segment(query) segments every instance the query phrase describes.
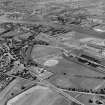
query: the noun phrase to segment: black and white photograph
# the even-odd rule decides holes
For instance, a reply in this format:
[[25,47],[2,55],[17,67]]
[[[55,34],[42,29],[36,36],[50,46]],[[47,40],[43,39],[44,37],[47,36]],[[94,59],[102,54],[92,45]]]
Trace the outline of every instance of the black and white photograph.
[[0,0],[0,105],[105,105],[105,0]]

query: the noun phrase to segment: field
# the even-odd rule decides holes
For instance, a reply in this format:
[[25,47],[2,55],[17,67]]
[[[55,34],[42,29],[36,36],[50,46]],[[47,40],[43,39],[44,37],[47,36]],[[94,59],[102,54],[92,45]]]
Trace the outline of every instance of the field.
[[12,105],[10,104],[17,105],[21,105],[19,104],[24,105],[61,105],[62,102],[62,105],[68,105],[69,104],[63,97],[56,93],[55,93],[46,87],[38,86],[34,86],[36,87],[33,87],[30,89],[24,92],[20,95],[8,101],[7,105]]
[[[41,67],[47,71],[51,72],[53,75],[45,80],[57,87],[61,89],[66,89],[64,92],[70,95],[86,105],[91,105],[88,100],[93,99],[94,95],[88,95],[74,92],[66,91],[68,89],[72,88],[72,89],[99,90],[104,88],[105,78],[105,74],[94,70],[86,66],[77,63],[64,56],[64,51],[70,54],[70,52],[74,47],[76,50],[84,51],[84,53],[86,48],[91,52],[89,56],[93,54],[95,55],[98,48],[102,50],[98,53],[104,55],[103,59],[99,58],[104,61],[105,57],[104,53],[105,51],[105,32],[101,33],[96,31],[92,28],[100,24],[90,19],[94,17],[97,21],[97,18],[102,18],[104,22],[105,22],[105,1],[103,0],[0,0],[0,23],[7,23],[7,28],[9,21],[14,27],[7,30],[6,31],[1,29],[1,33],[4,32],[4,34],[0,36],[0,39],[4,38],[5,42],[3,49],[4,56],[8,55],[12,63],[10,67],[18,68],[16,71],[16,79],[7,86],[0,94],[0,105],[59,105],[74,105],[70,99],[70,103],[60,94],[56,92],[51,88],[46,86],[47,84],[46,82],[43,86],[38,84],[41,80],[41,79],[33,81],[27,80],[23,77],[27,77],[32,73],[31,77],[32,76],[38,76],[37,72],[41,72]],[[89,47],[86,41],[87,38],[94,38],[101,39],[104,45],[99,44],[101,48],[95,46]],[[85,22],[90,25],[87,27],[81,27],[82,22]],[[33,74],[31,68],[31,67],[36,70]],[[6,52],[4,46],[8,47],[8,51]],[[92,65],[91,61],[86,64],[88,65]],[[8,72],[8,75],[15,75],[13,74]],[[20,63],[15,64],[15,60]],[[2,52],[0,45],[0,53]],[[76,55],[75,59],[79,59]],[[2,69],[7,71],[7,68]],[[0,65],[4,65],[2,63],[0,62]],[[99,77],[102,79],[96,78],[94,77]],[[97,61],[92,60],[96,63]],[[2,57],[1,56],[0,61],[1,61]],[[6,62],[4,57],[4,62]],[[13,58],[11,57],[13,54]],[[105,25],[105,23],[102,24]],[[38,70],[35,69],[38,68]],[[101,78],[104,77],[104,79]],[[80,56],[83,54],[79,55]],[[92,104],[93,105],[97,104]]]

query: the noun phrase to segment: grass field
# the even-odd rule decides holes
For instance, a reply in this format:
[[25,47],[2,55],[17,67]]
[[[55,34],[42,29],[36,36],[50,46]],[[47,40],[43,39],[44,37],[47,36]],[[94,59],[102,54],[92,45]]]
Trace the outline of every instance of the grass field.
[[60,104],[64,105],[68,105],[68,103],[63,97],[56,93],[50,90],[49,88],[40,86],[35,86],[19,95],[8,101],[7,105],[62,105]]
[[[78,87],[90,89],[94,88],[96,86],[102,82],[102,80],[88,79],[80,78],[71,76],[74,74],[79,75],[97,76],[104,76],[103,74],[99,73],[88,68],[82,66],[78,64],[74,63],[70,61],[68,61],[64,59],[60,59],[59,64],[58,64],[55,66],[48,68],[48,70],[56,74],[55,75],[55,76],[51,78],[50,79],[51,82],[55,84],[57,84],[56,82],[58,81],[58,85],[59,84],[63,87],[67,85],[64,85],[64,84],[68,83],[67,84],[68,87],[70,83],[70,87],[75,86],[73,87]],[[66,75],[63,74],[66,73]],[[64,83],[63,85],[63,80],[64,82]],[[62,82],[60,82],[61,80]]]

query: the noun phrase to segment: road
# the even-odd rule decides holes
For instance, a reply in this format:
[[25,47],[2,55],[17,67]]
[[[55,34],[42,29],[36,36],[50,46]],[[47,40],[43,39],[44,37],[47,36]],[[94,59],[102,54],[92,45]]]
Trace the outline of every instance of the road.
[[[105,83],[105,80],[100,83],[102,84],[100,84],[93,88],[95,89],[92,90],[97,90],[101,88]],[[74,97],[77,98],[78,98],[83,95],[87,95],[83,93],[81,93],[76,96]],[[97,96],[97,94],[93,94],[96,96]],[[105,95],[101,95],[101,96],[105,96]],[[90,95],[92,95],[91,93]]]
[[0,92],[0,105],[4,105],[5,103],[8,99],[8,93],[10,93],[10,91],[13,87],[14,86],[15,86],[18,81],[20,80],[16,79],[14,80],[4,89]]
[[[40,83],[46,86],[46,85],[53,90],[62,95],[69,101],[71,101],[69,102],[73,101],[79,104],[80,105],[84,105],[84,104],[76,99],[65,92],[63,92],[65,91],[61,89],[56,87],[56,86],[50,83],[49,81],[45,80],[44,80],[39,76],[35,74],[35,76],[37,76],[40,81]],[[92,94],[88,93],[91,95],[95,95],[96,94]],[[102,86],[102,84],[98,86],[98,87]],[[80,93],[82,94],[88,94],[86,93]],[[15,77],[16,77],[18,76],[13,76]],[[10,75],[12,76],[14,75]],[[20,78],[19,76],[18,78]],[[77,92],[79,93],[81,92]],[[7,73],[7,75],[8,75],[8,74]]]
[[[95,68],[90,66],[86,64],[81,63],[76,60],[76,58],[72,58],[68,56],[70,55],[66,54],[63,54],[63,56],[66,60],[71,61],[78,64],[90,69],[100,73],[105,74],[105,69],[104,71],[105,66],[101,64],[95,63],[96,64],[100,66],[101,67],[102,67],[102,69],[100,68]],[[77,57],[82,59],[84,58],[74,55]],[[88,59],[89,62],[93,63],[95,62],[93,62],[89,60]]]
[[[79,102],[79,101],[68,94],[66,93],[62,90],[58,88],[46,80],[42,80],[44,79],[34,73],[35,77],[36,75],[37,77],[40,81],[39,84],[47,86],[53,90],[54,91],[62,95],[63,96],[71,103],[72,101],[78,103],[80,105],[85,105],[81,102]],[[7,75],[19,78],[20,78],[22,77],[15,76],[8,74]],[[14,83],[13,82],[11,86],[13,86]],[[23,77],[22,79],[24,79]],[[25,80],[27,80],[26,78]],[[6,74],[6,73],[5,72],[5,74]],[[33,80],[33,82],[34,82],[34,81]],[[35,82],[36,84],[36,81]],[[16,82],[15,81],[15,83],[16,83]],[[9,84],[9,86],[10,86],[10,85]],[[4,91],[5,91],[5,90],[4,89]]]
[[[83,92],[74,91],[70,91],[65,89],[60,89],[63,90],[65,92],[75,93],[80,94],[89,95],[93,95],[93,96],[97,95],[101,96],[105,96],[105,94],[97,94],[93,93]],[[104,83],[105,83],[105,82],[104,81]]]
[[[62,95],[69,101],[71,101],[69,102],[73,101],[81,105],[85,105],[84,104],[76,99],[65,92],[63,92],[65,91],[61,89],[56,87],[56,86],[50,83],[46,80],[43,80],[41,77],[34,73],[35,77],[36,75],[40,81],[40,83],[46,86],[46,85],[53,90]],[[83,93],[79,92],[77,93],[86,94],[91,94],[89,93]],[[96,94],[92,94],[90,95],[94,95]],[[12,76],[12,75],[11,74],[11,76]],[[20,78],[20,77],[19,76],[19,78]]]
[[[42,83],[43,82],[46,85],[47,84],[48,86],[54,90],[59,93],[62,94],[64,97],[68,98],[68,100],[70,100],[71,101],[72,100],[72,101],[75,101],[77,103],[81,105],[85,105],[77,100],[79,101],[68,94],[62,91],[64,91],[51,84],[51,83],[48,82],[49,81],[43,80],[40,78]],[[2,20],[1,22],[15,22],[16,23],[20,22],[21,23],[35,24],[36,22],[34,23],[35,22],[11,21],[10,20],[8,21],[8,20],[3,20],[3,19],[0,19],[0,20]],[[82,28],[81,30],[79,30],[79,28],[75,26],[75,27],[74,26],[67,26],[67,28],[73,29],[73,30],[80,31],[80,32],[83,32]],[[91,34],[94,36],[95,34],[97,37],[99,37],[99,34],[97,36],[96,33],[94,34],[92,32]],[[103,35],[100,36],[100,37],[103,37]],[[86,31],[84,31],[84,33],[86,33]],[[59,27],[62,27],[58,25]],[[41,23],[40,21],[39,23]],[[56,25],[56,27],[58,26]],[[42,22],[43,25],[43,22]],[[65,27],[63,26],[65,28]],[[51,25],[51,24],[50,24]],[[53,25],[54,26],[54,25]],[[89,32],[89,31],[88,32]],[[88,34],[89,34],[89,33]]]
[[67,100],[71,102],[72,101],[78,103],[80,105],[84,105],[84,104],[71,96],[63,91],[62,89],[58,88],[54,85],[52,84],[48,81],[44,79],[43,81],[43,78],[42,78],[32,71],[30,72],[34,73],[35,76],[38,76],[36,77],[40,80],[40,84],[42,84],[49,87],[50,88],[56,92],[60,94],[66,98]]
[[50,88],[63,96],[67,99],[68,99],[68,101],[72,102],[72,101],[79,104],[80,105],[84,105],[84,104],[71,96],[63,91],[63,90],[58,88],[52,84],[50,83],[46,80],[42,80],[41,83],[46,85]]

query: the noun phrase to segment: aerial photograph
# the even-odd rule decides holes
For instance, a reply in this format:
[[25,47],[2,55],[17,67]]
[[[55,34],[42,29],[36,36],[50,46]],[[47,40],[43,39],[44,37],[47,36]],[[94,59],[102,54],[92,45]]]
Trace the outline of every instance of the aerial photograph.
[[105,105],[105,0],[0,0],[0,105]]

